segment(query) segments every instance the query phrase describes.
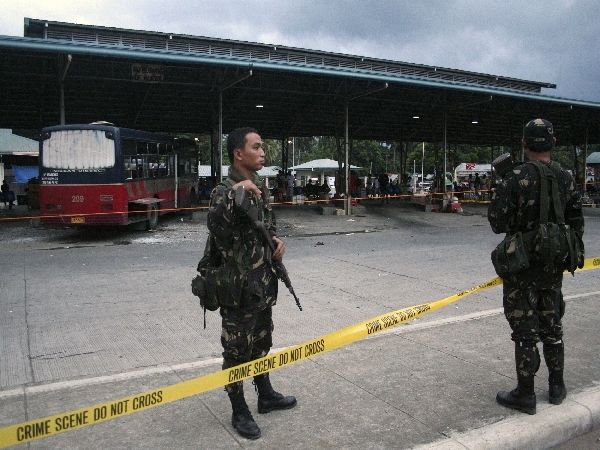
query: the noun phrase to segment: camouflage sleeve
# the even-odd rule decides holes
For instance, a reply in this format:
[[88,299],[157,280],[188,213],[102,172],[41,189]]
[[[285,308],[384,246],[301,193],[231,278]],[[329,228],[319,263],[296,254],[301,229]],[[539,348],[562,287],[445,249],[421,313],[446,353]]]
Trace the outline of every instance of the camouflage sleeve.
[[567,185],[567,199],[565,209],[565,223],[571,227],[577,234],[581,239],[584,232],[584,219],[582,209],[581,195],[575,184],[573,177],[569,175]]
[[492,194],[491,202],[488,208],[488,219],[494,233],[508,233],[514,226],[514,219],[516,215],[517,205],[514,199],[514,186],[517,182],[513,172],[510,172],[498,183]]
[[276,221],[275,214],[270,204],[269,197],[270,194],[267,188],[262,185],[263,195],[262,197],[264,202],[264,216],[263,214],[265,226],[266,228],[272,236],[276,236]]
[[207,225],[210,232],[217,237],[221,239],[226,239],[230,237],[233,231],[232,226],[235,219],[234,210],[234,191],[222,185],[218,185],[211,193],[210,205],[207,220]]

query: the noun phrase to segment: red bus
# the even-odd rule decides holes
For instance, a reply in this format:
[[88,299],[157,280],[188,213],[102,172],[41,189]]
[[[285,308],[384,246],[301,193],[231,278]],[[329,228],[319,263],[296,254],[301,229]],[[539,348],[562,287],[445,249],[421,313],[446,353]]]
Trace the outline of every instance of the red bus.
[[44,128],[41,133],[39,158],[40,162],[40,208],[41,222],[46,225],[94,226],[99,225],[125,225],[138,222],[145,223],[147,230],[156,227],[159,215],[166,209],[189,206],[194,197],[198,178],[195,147],[178,145],[178,140],[165,135],[118,127],[101,123],[82,125],[64,125]]

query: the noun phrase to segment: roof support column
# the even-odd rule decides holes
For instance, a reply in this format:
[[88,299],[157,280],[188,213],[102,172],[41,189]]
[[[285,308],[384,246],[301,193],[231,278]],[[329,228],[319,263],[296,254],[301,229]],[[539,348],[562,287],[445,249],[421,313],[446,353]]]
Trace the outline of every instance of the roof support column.
[[211,182],[214,187],[218,182],[219,178],[219,174],[218,170],[219,166],[218,157],[217,158],[219,140],[218,137],[218,126],[214,125],[211,126],[210,145],[210,153],[211,175]]
[[346,216],[351,214],[351,194],[349,191],[349,102],[350,101],[346,100],[345,105],[345,195],[346,193],[344,208]]
[[589,129],[590,128],[586,127],[585,138],[584,148],[583,169],[583,194],[585,195],[587,191],[587,167],[588,147],[589,133]]
[[287,137],[282,137],[281,140],[281,147],[282,163],[281,167],[284,174],[287,176],[288,167],[289,167],[288,163],[289,153],[288,141]]
[[60,119],[60,124],[65,126],[66,121],[65,114],[65,110],[64,87],[64,82],[72,60],[72,55],[68,54],[61,74],[59,78],[59,87],[60,95],[59,99]]
[[525,126],[527,122],[524,119],[521,124],[521,135],[520,146],[521,150],[520,157],[520,161],[525,161],[525,156],[524,141],[525,143],[524,136],[524,132]]
[[387,89],[389,85],[386,81],[383,86],[350,98],[346,98],[345,103],[345,197],[344,210],[346,215],[351,214],[351,194],[349,191],[349,102],[358,98],[366,96]]
[[446,193],[447,191],[446,183],[447,161],[447,114],[448,113],[444,112],[444,130],[443,134],[444,144],[443,142],[444,148],[444,165],[442,181],[443,183],[443,192]]
[[[221,182],[223,178],[222,172],[223,160],[223,115],[222,92],[224,90],[219,90],[218,118],[218,130],[217,132],[219,155],[217,166],[217,170],[219,182]],[[234,161],[230,161],[231,166]]]
[[401,164],[400,173],[401,178],[400,181],[401,186],[406,182],[409,180],[406,178],[406,174],[408,171],[408,143],[404,141],[404,135],[401,142],[402,148]]
[[573,142],[569,147],[571,148],[571,153],[573,165],[573,174],[575,182],[575,186],[580,181],[579,174],[579,169],[578,171],[579,166],[577,154],[577,144],[576,146],[574,139]]

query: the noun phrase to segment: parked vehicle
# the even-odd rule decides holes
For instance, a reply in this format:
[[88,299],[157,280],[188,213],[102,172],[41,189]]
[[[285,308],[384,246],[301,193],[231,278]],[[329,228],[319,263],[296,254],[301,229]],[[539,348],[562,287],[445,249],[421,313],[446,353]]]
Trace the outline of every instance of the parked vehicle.
[[67,125],[44,128],[41,133],[40,146],[40,205],[41,223],[47,225],[72,225],[81,226],[104,225],[125,225],[142,221],[148,229],[156,227],[159,215],[182,206],[188,206],[196,194],[197,164],[193,146],[179,146],[176,140],[166,135],[95,123],[84,125]]

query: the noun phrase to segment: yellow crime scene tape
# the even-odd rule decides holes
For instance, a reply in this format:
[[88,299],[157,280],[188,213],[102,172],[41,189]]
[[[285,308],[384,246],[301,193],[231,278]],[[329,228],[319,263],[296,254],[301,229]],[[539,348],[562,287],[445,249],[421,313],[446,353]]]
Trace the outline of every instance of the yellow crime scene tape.
[[[171,385],[83,408],[15,424],[0,429],[0,448],[20,444],[97,424],[169,403],[218,388],[230,383],[239,381],[275,370],[350,344],[444,307],[470,295],[502,284],[502,279],[496,277],[488,281],[440,300],[409,307],[383,314],[338,330],[241,365],[211,373]],[[577,272],[600,268],[600,257],[586,259],[584,267]]]
[[[125,214],[136,215],[144,215],[148,213],[148,210],[132,211],[116,211],[92,213],[51,214],[41,215],[32,215],[5,217],[0,217],[0,222],[13,222],[29,220],[35,220],[54,219],[58,218],[65,219],[70,219],[74,217],[116,216]],[[414,194],[391,194],[386,196],[382,195],[377,195],[370,197],[352,197],[352,201],[401,199],[410,198]],[[208,210],[210,206],[196,206],[192,207],[168,208],[160,208],[155,211],[158,213],[185,212],[193,212],[197,211]],[[304,198],[301,203],[306,205],[323,203],[326,204],[338,204],[346,201],[342,198],[334,199],[310,199]],[[430,197],[460,194],[471,194],[491,192],[491,190],[480,190],[478,191],[458,191],[438,192],[428,193]],[[462,198],[460,203],[467,203],[490,204],[489,200],[468,199]],[[294,201],[280,201],[276,202],[270,202],[271,205],[299,206],[300,204]]]

